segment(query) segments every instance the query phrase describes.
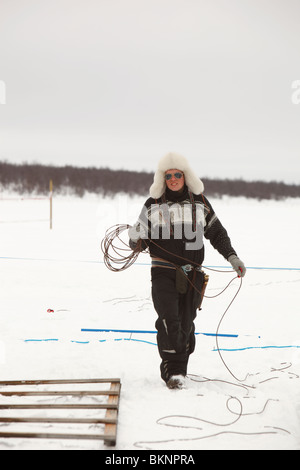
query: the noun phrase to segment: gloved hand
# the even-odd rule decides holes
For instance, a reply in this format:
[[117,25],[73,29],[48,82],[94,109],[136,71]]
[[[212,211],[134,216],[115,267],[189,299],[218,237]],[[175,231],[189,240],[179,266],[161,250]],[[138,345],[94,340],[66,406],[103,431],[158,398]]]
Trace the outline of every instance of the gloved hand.
[[131,239],[129,237],[129,244],[130,248],[134,251],[135,250],[137,246],[137,242],[135,242]]
[[136,242],[131,239],[129,239],[129,244],[130,248],[134,251],[141,251],[145,250],[148,246],[145,240],[139,239]]
[[244,276],[246,272],[246,268],[243,262],[239,259],[237,255],[232,255],[230,256],[229,256],[228,260],[232,266],[235,271],[237,272],[239,278],[240,277],[244,277]]

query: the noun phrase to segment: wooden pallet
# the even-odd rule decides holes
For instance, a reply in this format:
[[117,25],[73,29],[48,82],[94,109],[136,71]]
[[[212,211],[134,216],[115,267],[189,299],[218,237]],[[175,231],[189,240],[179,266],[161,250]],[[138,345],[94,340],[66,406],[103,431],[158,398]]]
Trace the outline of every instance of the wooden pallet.
[[[0,410],[52,410],[67,410],[68,412],[78,410],[106,410],[105,417],[88,418],[47,416],[30,416],[26,417],[14,416],[0,416],[0,424],[5,424],[8,426],[13,423],[29,423],[58,425],[63,424],[72,424],[79,428],[83,425],[104,425],[104,432],[100,434],[99,433],[43,432],[31,432],[27,431],[21,432],[0,431],[0,438],[61,439],[84,439],[103,440],[105,445],[113,447],[116,443],[119,405],[120,398],[121,384],[120,379],[116,378],[110,379],[84,379],[62,380],[36,380],[14,381],[0,381]],[[87,404],[79,403],[69,403],[65,404],[49,403],[32,403],[24,402],[24,397],[30,397],[30,401],[38,397],[48,397],[56,400],[62,397],[70,397],[81,400],[85,397],[89,397],[96,398],[100,396],[108,396],[107,402],[98,404],[92,403]],[[74,390],[74,384],[82,384],[87,387],[92,384],[110,384],[109,390]],[[1,402],[1,397],[14,397],[14,403]],[[53,385],[67,386],[68,390],[60,390],[52,389]],[[46,390],[38,390],[39,386],[51,386]],[[25,386],[25,390],[17,390],[18,386]],[[33,386],[33,390],[26,390],[29,386]]]

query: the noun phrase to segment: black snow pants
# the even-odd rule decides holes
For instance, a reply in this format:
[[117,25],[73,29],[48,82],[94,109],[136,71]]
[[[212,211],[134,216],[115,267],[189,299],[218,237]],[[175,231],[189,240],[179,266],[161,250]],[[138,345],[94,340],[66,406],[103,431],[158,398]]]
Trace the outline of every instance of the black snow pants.
[[189,283],[187,292],[183,294],[178,292],[176,285],[176,270],[167,268],[157,267],[153,267],[151,271],[152,283],[152,296],[154,307],[158,315],[158,318],[155,325],[157,330],[157,341],[159,353],[162,360],[160,368],[162,378],[166,383],[172,375],[186,375],[189,357],[195,348],[195,330],[194,321],[196,317],[196,312],[200,302],[203,282],[203,272],[192,271],[188,274],[190,279],[198,290],[195,290]]

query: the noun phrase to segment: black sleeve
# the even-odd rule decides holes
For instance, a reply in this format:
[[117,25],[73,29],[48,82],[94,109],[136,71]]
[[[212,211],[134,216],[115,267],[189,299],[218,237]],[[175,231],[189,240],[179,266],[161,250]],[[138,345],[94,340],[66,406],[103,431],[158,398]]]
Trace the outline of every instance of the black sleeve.
[[204,234],[205,238],[209,240],[211,244],[227,261],[230,255],[237,255],[231,244],[231,242],[226,230],[221,223],[208,200],[203,195],[203,199],[206,209],[206,225],[204,229]]

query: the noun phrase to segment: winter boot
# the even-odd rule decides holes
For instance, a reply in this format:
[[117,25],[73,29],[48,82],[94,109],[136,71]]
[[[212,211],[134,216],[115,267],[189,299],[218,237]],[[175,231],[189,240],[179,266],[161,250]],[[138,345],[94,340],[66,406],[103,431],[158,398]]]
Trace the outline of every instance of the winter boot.
[[181,389],[185,388],[185,377],[182,375],[173,375],[167,382],[167,387],[170,389]]

